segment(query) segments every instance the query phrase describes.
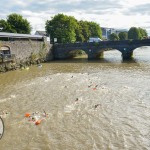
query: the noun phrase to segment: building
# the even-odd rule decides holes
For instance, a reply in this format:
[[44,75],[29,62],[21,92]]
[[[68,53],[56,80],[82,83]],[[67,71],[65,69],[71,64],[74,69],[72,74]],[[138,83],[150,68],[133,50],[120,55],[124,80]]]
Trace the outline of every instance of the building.
[[126,29],[116,29],[115,33],[118,35],[120,32],[128,32],[128,30]]
[[38,35],[46,37],[46,40],[49,41],[50,41],[50,39],[46,32],[47,31],[37,31],[36,30],[35,35]]
[[118,35],[120,32],[128,32],[128,30],[124,29],[118,29],[105,27],[101,27],[102,31],[102,35],[103,39],[108,40],[109,40],[109,38],[110,34],[114,33]]
[[33,41],[33,40],[36,41],[34,40],[38,41],[36,40],[43,41],[44,40],[44,36],[38,35],[23,34],[14,33],[0,32],[0,40],[3,41],[8,41],[23,40],[29,40],[29,39]]
[[35,35],[47,36],[46,31],[37,31],[36,30]]
[[115,29],[113,28],[101,27],[102,31],[102,35],[103,39],[108,40],[110,35],[110,34],[115,33]]
[[17,61],[23,60],[24,61],[31,56],[31,53],[35,53],[33,54],[37,55],[42,52],[43,53],[47,54],[49,51],[51,46],[49,41],[48,43],[45,37],[45,36],[40,35],[22,34],[14,33],[0,32],[0,62],[2,57],[2,62],[4,62],[4,59],[8,58],[11,59],[14,55]]

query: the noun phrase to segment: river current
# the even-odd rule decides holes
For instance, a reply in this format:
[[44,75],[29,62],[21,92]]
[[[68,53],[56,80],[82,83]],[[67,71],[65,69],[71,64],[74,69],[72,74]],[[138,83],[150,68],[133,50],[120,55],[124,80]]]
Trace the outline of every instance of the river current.
[[[150,47],[142,47],[134,51],[134,60],[123,62],[120,53],[116,51],[105,52],[103,60],[88,61],[87,59],[81,58],[71,60],[57,61],[42,64],[43,67],[31,66],[29,70],[19,70],[0,74],[0,114],[4,121],[5,127],[5,131],[0,143],[0,150],[150,150]],[[35,123],[25,116],[26,112],[30,114],[34,113],[40,117],[44,118],[39,125],[35,125]]]

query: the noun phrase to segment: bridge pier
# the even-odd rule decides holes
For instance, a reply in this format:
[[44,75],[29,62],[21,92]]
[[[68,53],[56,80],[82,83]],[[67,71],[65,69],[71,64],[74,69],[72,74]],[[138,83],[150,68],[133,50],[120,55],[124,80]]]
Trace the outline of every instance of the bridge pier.
[[99,52],[95,52],[98,50],[91,49],[93,50],[89,49],[88,54],[88,59],[100,59],[104,58],[104,51]]
[[99,53],[98,54],[96,57],[97,58],[103,59],[104,57],[104,51],[103,51]]
[[133,51],[125,51],[123,52],[122,53],[122,59],[125,60],[132,59],[133,57]]

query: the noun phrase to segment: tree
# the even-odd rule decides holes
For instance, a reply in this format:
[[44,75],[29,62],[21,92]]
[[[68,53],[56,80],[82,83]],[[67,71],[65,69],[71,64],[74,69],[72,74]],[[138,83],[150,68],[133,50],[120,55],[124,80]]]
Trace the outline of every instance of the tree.
[[144,29],[139,27],[138,29],[140,33],[140,39],[142,39],[148,36],[147,31]]
[[109,39],[113,41],[119,40],[119,38],[117,34],[113,33],[111,35],[110,33]]
[[134,27],[131,27],[128,32],[128,38],[131,39],[135,39],[136,40],[141,38],[140,32],[138,28]]
[[2,19],[0,21],[0,25],[1,31],[6,32],[14,32],[14,33],[16,32],[12,29],[10,24],[6,21]]
[[118,35],[120,40],[127,40],[128,39],[128,35],[127,32],[120,32],[119,35]]
[[25,19],[23,19],[23,17],[21,15],[14,13],[12,14],[11,14],[7,17],[7,21],[11,26],[12,30],[16,31],[16,33],[18,33],[29,34],[31,31],[31,27],[29,22]]
[[100,24],[98,24],[94,22],[88,22],[90,34],[90,37],[97,37],[102,38],[102,31],[99,25]]
[[21,15],[13,13],[14,14],[9,14],[11,15],[7,16],[7,20],[6,21],[2,19],[1,21],[0,19],[0,27],[1,27],[3,32],[7,32],[18,33],[29,34],[31,31],[31,27],[29,22],[25,19],[23,19],[23,17]]
[[77,20],[74,17],[65,15],[63,14],[57,14],[59,15],[55,15],[51,20],[47,20],[46,22],[46,26],[45,26],[47,34],[50,35],[50,38],[52,42],[54,42],[54,38],[57,38],[57,42],[59,43],[74,42],[76,41],[76,34],[75,32],[78,26]]
[[89,40],[90,34],[89,25],[87,21],[81,21],[83,20],[79,21],[79,25],[81,26],[82,34],[84,38],[84,42],[87,42]]
[[88,41],[90,36],[102,37],[102,32],[100,27],[97,23],[85,21],[77,21],[74,17],[65,15],[63,14],[58,14],[51,18],[51,20],[46,20],[46,24],[45,28],[48,35],[50,35],[50,38],[53,44],[54,40],[54,38],[57,38],[57,42],[60,43],[73,42],[77,41],[82,42],[86,42]]
[[85,40],[84,35],[83,37],[82,27],[79,22],[78,25],[75,31],[76,35],[76,41],[80,42],[84,42]]

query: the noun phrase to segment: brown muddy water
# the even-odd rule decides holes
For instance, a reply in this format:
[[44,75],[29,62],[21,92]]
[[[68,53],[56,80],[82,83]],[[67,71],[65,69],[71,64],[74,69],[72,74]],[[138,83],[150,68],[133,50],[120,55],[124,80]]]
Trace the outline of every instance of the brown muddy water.
[[[87,61],[87,59],[77,59],[65,61],[56,61],[44,64],[41,68],[33,65],[29,70],[19,70],[2,74],[0,74],[0,112],[3,118],[5,126],[5,131],[0,143],[0,150],[150,150],[150,47],[145,47],[134,51],[134,60],[132,61],[122,62],[121,55],[118,51],[105,52],[105,59],[100,61]],[[40,117],[45,118],[38,126],[32,121],[25,117],[25,113],[32,113],[34,112],[39,112]],[[47,117],[43,116],[44,111],[49,115]]]

